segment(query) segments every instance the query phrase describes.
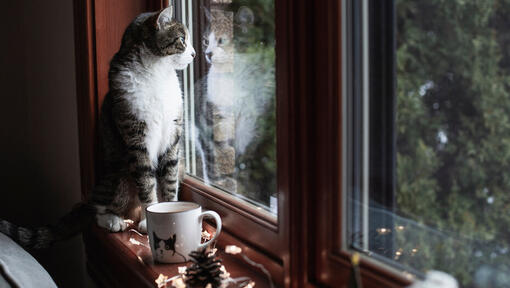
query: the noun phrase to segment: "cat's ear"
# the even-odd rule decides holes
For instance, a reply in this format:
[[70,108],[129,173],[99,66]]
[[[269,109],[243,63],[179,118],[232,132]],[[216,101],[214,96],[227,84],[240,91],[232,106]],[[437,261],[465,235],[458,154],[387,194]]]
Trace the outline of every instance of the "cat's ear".
[[209,23],[212,21],[212,17],[210,12],[205,6],[201,6],[201,8],[204,12],[204,14],[206,18]]
[[166,8],[160,11],[157,17],[156,24],[156,26],[157,30],[161,30],[168,26],[169,26],[172,21],[173,17],[173,6],[171,5]]
[[159,238],[157,236],[155,232],[153,232],[154,243],[155,242],[159,242]]

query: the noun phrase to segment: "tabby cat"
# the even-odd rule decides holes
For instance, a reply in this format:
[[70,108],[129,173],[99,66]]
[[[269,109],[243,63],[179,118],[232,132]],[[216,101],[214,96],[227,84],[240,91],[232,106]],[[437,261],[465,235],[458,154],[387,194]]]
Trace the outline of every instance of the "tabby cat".
[[141,217],[138,227],[140,231],[146,232],[145,207],[158,201],[170,201],[176,198],[178,187],[179,142],[182,132],[182,94],[176,70],[184,69],[193,59],[195,55],[186,27],[172,18],[172,6],[157,12],[140,14],[128,27],[123,35],[121,47],[110,63],[109,78],[109,91],[104,99],[100,119],[100,131],[103,144],[104,168],[103,178],[90,194],[88,199],[83,203],[78,205],[55,225],[47,226],[33,230],[17,226],[4,220],[0,220],[0,232],[8,235],[23,246],[29,248],[43,248],[58,240],[66,238],[78,233],[95,218],[99,226],[114,232],[126,229],[124,218],[133,207],[141,206]]

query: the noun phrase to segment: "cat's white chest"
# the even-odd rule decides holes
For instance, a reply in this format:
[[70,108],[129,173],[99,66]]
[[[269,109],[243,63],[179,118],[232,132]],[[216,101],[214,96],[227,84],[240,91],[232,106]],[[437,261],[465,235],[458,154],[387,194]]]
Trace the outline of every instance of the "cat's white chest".
[[133,113],[141,120],[145,122],[147,127],[146,131],[145,140],[146,146],[151,160],[154,167],[156,167],[158,156],[162,154],[174,143],[176,135],[176,120],[182,118],[182,94],[178,78],[174,69],[163,61],[161,61],[144,70],[139,72],[133,80],[136,82],[136,88],[131,98]]

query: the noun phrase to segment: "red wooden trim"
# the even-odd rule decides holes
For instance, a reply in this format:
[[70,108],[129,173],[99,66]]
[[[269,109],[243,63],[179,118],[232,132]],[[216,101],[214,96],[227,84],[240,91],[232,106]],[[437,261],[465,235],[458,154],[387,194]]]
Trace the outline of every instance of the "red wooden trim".
[[281,65],[285,70],[280,70],[277,79],[284,87],[279,94],[279,105],[287,107],[287,115],[281,119],[287,123],[280,128],[289,130],[279,135],[278,141],[285,140],[287,149],[284,148],[289,166],[285,167],[287,176],[288,194],[284,195],[287,200],[289,217],[286,223],[288,227],[289,255],[286,264],[286,287],[305,287],[308,283],[308,259],[309,255],[308,238],[315,236],[309,234],[308,224],[309,220],[315,219],[315,215],[309,213],[307,195],[316,194],[315,189],[309,189],[309,175],[316,168],[309,166],[311,156],[309,152],[309,133],[311,125],[310,101],[319,95],[309,93],[312,76],[316,72],[310,73],[309,66],[310,55],[307,54],[310,43],[308,39],[310,35],[308,29],[311,19],[309,12],[309,1],[288,1],[277,2],[278,15],[277,22],[281,28],[277,30],[278,39],[288,57],[279,60]]
[[95,155],[97,107],[95,68],[95,46],[93,4],[93,0],[74,0],[74,22],[75,44],[76,74],[79,139],[82,196],[85,198],[88,192],[93,186],[95,182]]
[[293,52],[291,40],[293,35],[291,28],[293,24],[289,15],[292,13],[290,9],[295,2],[292,0],[275,0],[275,27],[276,53],[275,66],[276,88],[277,138],[277,182],[278,204],[279,241],[275,247],[280,250],[280,259],[282,260],[285,274],[284,281],[284,287],[290,287],[293,277],[291,270],[291,261],[297,252],[291,244],[291,231],[301,230],[301,226],[294,226],[293,217],[291,213],[294,206],[293,201],[301,195],[299,191],[300,186],[295,184],[297,179],[296,172],[299,168],[299,163],[296,159],[297,151],[296,146],[299,142],[297,138],[295,120],[296,119],[295,100],[292,88],[291,77],[292,69],[291,65]]
[[[89,270],[96,281],[106,287],[156,287],[154,280],[161,274],[171,277],[177,275],[179,266],[189,266],[190,263],[166,264],[155,263],[152,259],[151,252],[148,247],[133,244],[129,242],[130,237],[147,245],[148,241],[146,237],[139,236],[133,232],[110,233],[95,226],[84,235],[89,266]],[[245,276],[249,277],[256,282],[256,287],[270,287],[264,274],[242,261],[239,256],[218,252],[218,257],[222,259],[222,263],[233,278],[238,277]],[[227,233],[222,233],[219,238],[219,243],[225,243],[217,246],[222,248],[226,245],[235,244],[242,248],[244,254],[256,261],[266,266],[269,271],[278,271],[278,266],[271,266],[271,262],[265,263],[264,258],[257,257],[257,255],[252,253],[249,247],[239,246],[241,243],[232,243]],[[278,281],[282,277],[273,279]]]
[[[312,165],[316,169],[311,182],[316,191],[317,197],[308,196],[308,200],[314,204],[311,210],[315,220],[309,225],[311,234],[315,236],[310,239],[313,253],[313,270],[309,271],[312,277],[310,281],[322,285],[335,286],[346,285],[351,273],[350,254],[342,248],[342,219],[343,215],[342,206],[342,113],[341,95],[342,91],[341,34],[341,1],[317,1],[310,9],[315,16],[315,20],[313,33],[317,38],[314,42],[324,44],[316,46],[316,50],[310,52],[315,57],[313,70],[318,72],[314,81],[313,91],[320,95],[314,105],[316,118],[314,129],[316,132],[311,138],[315,140],[311,150],[316,152],[316,158]],[[401,274],[392,272],[381,264],[363,259],[360,264],[363,284],[364,287],[403,287],[409,285],[410,281]]]
[[108,82],[107,77],[110,60],[119,47],[121,38],[125,28],[135,16],[143,12],[161,9],[164,0],[74,0],[74,19],[77,98],[80,152],[81,183],[82,193],[84,198],[94,185],[97,175],[101,172],[100,150],[97,137],[97,121],[101,105],[108,88]]
[[[282,253],[286,248],[280,239],[279,232],[274,230],[274,226],[271,226],[266,222],[247,212],[242,209],[246,204],[237,205],[232,201],[229,200],[225,201],[223,197],[219,198],[215,196],[218,192],[214,191],[214,188],[208,187],[196,181],[190,182],[190,177],[186,177],[183,183],[181,192],[179,196],[180,200],[192,201],[198,203],[204,208],[215,211],[222,217],[223,229],[238,238],[256,248],[263,253],[267,254],[271,258],[281,260],[283,255]],[[206,188],[203,190],[198,188]]]
[[278,222],[276,217],[270,213],[233,196],[217,188],[206,185],[201,181],[190,176],[185,176],[182,182],[183,185],[204,197],[210,200],[221,204],[228,207],[237,213],[269,229],[276,231],[278,230]]
[[96,50],[97,83],[98,107],[100,107],[108,89],[108,73],[110,61],[116,52],[119,50],[122,36],[126,28],[136,16],[143,12],[160,9],[162,4],[161,0],[146,1],[138,0],[95,0],[94,10],[95,14]]
[[[268,271],[271,275],[274,284],[279,287],[283,287],[284,270],[282,264],[278,261],[269,257],[265,254],[260,252],[259,250],[244,242],[239,240],[238,238],[227,232],[222,231],[220,236],[216,244],[216,247],[224,251],[226,245],[235,245],[242,248],[242,253],[247,256],[252,260],[257,263],[263,264]],[[216,230],[209,223],[205,223],[204,227],[207,231],[212,232]],[[239,261],[243,262],[240,258]]]

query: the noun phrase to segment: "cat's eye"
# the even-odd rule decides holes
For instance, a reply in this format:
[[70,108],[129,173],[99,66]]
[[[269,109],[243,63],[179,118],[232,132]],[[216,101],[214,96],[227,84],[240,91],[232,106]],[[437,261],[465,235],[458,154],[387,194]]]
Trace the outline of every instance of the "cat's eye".
[[179,36],[179,40],[182,41],[180,42],[184,44],[185,43],[185,39],[182,35],[180,38]]
[[204,46],[208,46],[209,44],[209,40],[206,38],[204,38],[202,42]]
[[225,42],[224,38],[220,37],[218,40],[218,44],[221,45],[225,43]]

